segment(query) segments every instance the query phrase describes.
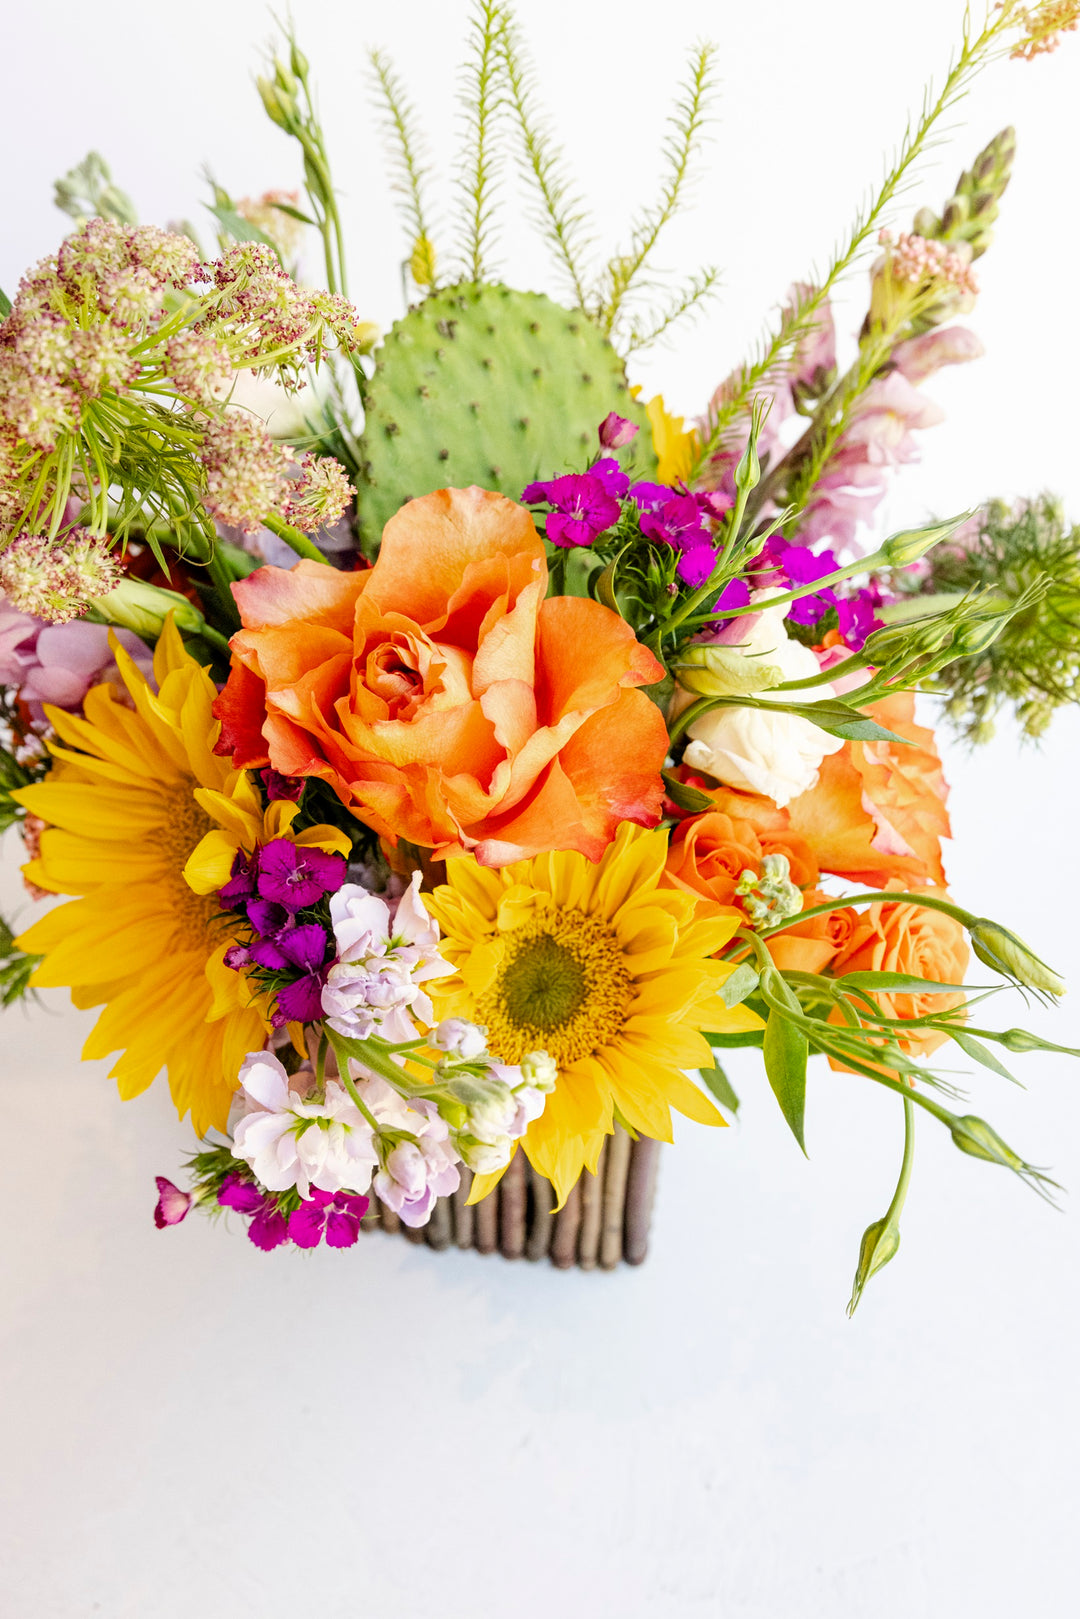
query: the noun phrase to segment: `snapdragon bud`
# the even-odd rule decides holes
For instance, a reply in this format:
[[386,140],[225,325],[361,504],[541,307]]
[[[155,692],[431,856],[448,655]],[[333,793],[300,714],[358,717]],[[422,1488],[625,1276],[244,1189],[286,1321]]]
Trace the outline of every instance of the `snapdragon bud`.
[[969,510],[952,519],[920,529],[901,532],[885,540],[880,550],[887,565],[894,568],[906,567],[917,561],[935,545],[956,531],[962,524],[970,519],[973,513]]
[[968,925],[972,949],[979,960],[992,969],[1028,988],[1057,996],[1064,995],[1066,988],[1064,981],[1026,946],[1015,934],[989,919],[976,919]]

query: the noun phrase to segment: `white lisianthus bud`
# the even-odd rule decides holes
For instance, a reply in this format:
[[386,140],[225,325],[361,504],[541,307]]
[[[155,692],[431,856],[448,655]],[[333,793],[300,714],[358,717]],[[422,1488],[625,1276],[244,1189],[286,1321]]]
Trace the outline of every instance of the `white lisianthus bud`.
[[[841,749],[844,743],[800,715],[739,706],[713,708],[691,724],[683,762],[735,788],[768,796],[781,808],[816,785],[822,758]],[[762,608],[740,647],[725,646],[725,660],[735,651],[758,667],[769,667],[783,682],[814,677],[820,668],[812,650],[788,638],[784,622],[787,605],[767,606],[769,592],[761,593]],[[828,684],[779,695],[769,690],[759,690],[758,699],[806,703],[836,697]],[[723,694],[714,686],[724,680],[720,666],[710,672],[714,678],[713,696]],[[732,696],[745,695],[747,687],[732,682]]]

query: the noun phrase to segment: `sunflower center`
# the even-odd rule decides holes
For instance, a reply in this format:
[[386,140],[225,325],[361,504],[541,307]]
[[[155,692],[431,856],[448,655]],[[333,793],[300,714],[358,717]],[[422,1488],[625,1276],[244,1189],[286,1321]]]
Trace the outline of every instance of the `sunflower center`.
[[579,911],[564,910],[518,928],[505,937],[506,953],[495,983],[477,1002],[477,1021],[487,1026],[491,1048],[512,1064],[533,1049],[545,1048],[562,1068],[612,1042],[622,1028],[632,996],[632,981],[617,940],[609,927]]
[[189,856],[214,823],[193,798],[195,782],[190,780],[161,793],[161,819],[156,830],[155,843],[167,875],[168,911],[174,928],[171,946],[174,951],[210,950],[217,941],[210,930],[212,920],[220,914],[220,908],[215,895],[199,896],[189,888],[182,874]]

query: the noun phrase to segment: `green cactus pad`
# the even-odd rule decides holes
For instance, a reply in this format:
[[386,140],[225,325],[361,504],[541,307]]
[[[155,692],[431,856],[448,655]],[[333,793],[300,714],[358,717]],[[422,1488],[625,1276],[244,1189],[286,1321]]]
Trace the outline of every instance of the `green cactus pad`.
[[365,547],[376,546],[384,524],[405,501],[440,488],[478,485],[518,498],[526,483],[581,469],[598,448],[597,427],[612,409],[642,428],[629,448],[637,477],[655,477],[656,464],[646,412],[630,397],[620,357],[585,314],[563,308],[541,294],[519,292],[501,285],[462,284],[433,294],[393,325],[377,355],[376,372],[369,386],[362,449],[365,473],[357,495]]

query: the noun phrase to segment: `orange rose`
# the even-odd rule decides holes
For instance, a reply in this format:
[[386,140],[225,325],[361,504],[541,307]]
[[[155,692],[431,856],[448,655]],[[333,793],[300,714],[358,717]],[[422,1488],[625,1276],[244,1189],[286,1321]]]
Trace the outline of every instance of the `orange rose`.
[[742,873],[748,869],[760,877],[762,859],[769,854],[783,854],[788,860],[791,881],[801,888],[817,883],[818,869],[813,854],[804,840],[779,830],[756,829],[751,822],[719,812],[705,812],[685,819],[672,831],[664,880],[666,884],[709,899],[726,908],[737,907],[736,888]]
[[651,826],[659,819],[667,735],[661,713],[638,687],[660,680],[664,671],[620,617],[594,600],[546,596],[545,550],[527,511],[502,496],[472,488],[440,491],[408,503],[386,525],[377,564],[364,574],[345,574],[306,560],[289,571],[266,567],[233,586],[244,628],[232,639],[233,671],[214,711],[222,722],[221,751],[232,752],[235,764],[270,764],[285,775],[322,777],[354,815],[389,839],[403,838],[443,855],[469,850],[487,865],[501,865],[554,849],[572,849],[598,860],[623,820]]
[[[827,971],[839,953],[849,946],[859,920],[859,913],[851,907],[843,907],[790,925],[781,933],[767,940],[766,945],[777,967],[782,971],[797,971],[821,974]],[[832,897],[821,891],[811,890],[803,894],[803,910],[809,910],[826,902]]]
[[907,744],[851,742],[822,761],[818,784],[780,810],[770,799],[723,786],[707,789],[717,810],[752,823],[764,843],[763,832],[778,833],[787,842],[799,837],[811,850],[821,871],[879,888],[899,877],[910,887],[945,884],[940,839],[951,834],[945,803],[947,791],[932,731],[914,723],[914,696],[905,692],[872,705],[867,712],[886,728],[909,740]]
[[[933,982],[962,983],[971,956],[963,928],[954,918],[909,902],[882,900],[860,915],[849,942],[833,959],[831,972],[836,978],[847,972],[868,971],[916,975]],[[963,993],[897,992],[877,991],[873,997],[886,1017],[906,1019],[945,1012],[965,1003]],[[926,1055],[941,1046],[948,1036],[939,1032],[925,1032],[915,1029],[898,1040],[903,1051]],[[840,1021],[837,1012],[830,1021]]]
[[891,878],[902,878],[909,886],[944,885],[945,879],[941,856],[941,838],[951,835],[945,804],[947,790],[932,731],[914,723],[914,696],[909,691],[874,704],[866,711],[884,727],[909,740],[911,746],[884,742],[852,742],[822,762],[818,785],[788,804],[789,826],[804,836],[814,849],[822,870],[873,886],[885,886]]

